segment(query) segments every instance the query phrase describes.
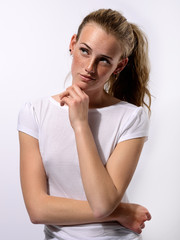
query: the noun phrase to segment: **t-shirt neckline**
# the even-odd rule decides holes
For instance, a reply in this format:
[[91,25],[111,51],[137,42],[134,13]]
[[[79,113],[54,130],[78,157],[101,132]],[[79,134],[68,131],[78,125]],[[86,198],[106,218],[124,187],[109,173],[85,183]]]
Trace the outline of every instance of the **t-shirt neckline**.
[[[101,111],[102,111],[106,110],[110,108],[117,107],[115,106],[120,105],[124,103],[124,101],[120,101],[112,105],[100,108],[90,108],[89,111],[98,111],[96,110]],[[59,102],[55,100],[51,95],[49,98],[51,102],[55,105],[60,108],[68,109],[68,106],[67,105],[61,106]]]

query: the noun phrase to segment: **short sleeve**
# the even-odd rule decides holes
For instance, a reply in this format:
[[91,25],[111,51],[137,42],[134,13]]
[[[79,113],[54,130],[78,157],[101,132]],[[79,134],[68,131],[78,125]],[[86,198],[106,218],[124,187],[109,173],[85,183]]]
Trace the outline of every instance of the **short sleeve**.
[[38,124],[34,108],[32,104],[30,103],[26,103],[24,107],[21,109],[19,113],[17,126],[17,130],[25,133],[37,139],[39,135]]
[[147,138],[145,139],[147,142],[148,137],[149,125],[149,119],[147,114],[143,108],[144,107],[138,107],[134,113],[130,116],[120,134],[118,142],[120,142],[131,139],[136,138],[143,137]]

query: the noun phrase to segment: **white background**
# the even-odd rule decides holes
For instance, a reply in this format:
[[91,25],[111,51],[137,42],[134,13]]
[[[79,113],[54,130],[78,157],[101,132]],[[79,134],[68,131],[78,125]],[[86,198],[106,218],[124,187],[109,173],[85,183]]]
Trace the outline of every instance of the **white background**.
[[145,145],[137,170],[128,191],[132,202],[140,203],[149,209],[153,217],[151,221],[147,223],[144,232],[144,240],[176,240],[180,239],[179,235],[180,211],[179,205],[180,201],[180,178],[179,174],[180,168],[180,146],[179,142],[180,130],[180,120],[179,109],[180,99],[179,95],[180,81],[179,77],[180,35],[179,31],[180,15],[180,4],[178,0],[153,0],[149,1],[145,0],[95,0],[87,1],[77,0],[73,1],[47,0],[0,0],[0,129],[0,238],[4,240],[16,239],[21,240],[43,239],[43,226],[31,224],[25,209],[20,187],[19,174],[19,148],[16,128],[18,112],[25,101],[58,93],[63,85],[64,79],[70,68],[69,41],[72,34],[76,32],[78,26],[84,16],[91,11],[100,8],[111,8],[119,10],[126,16],[128,20],[139,24],[147,34],[149,42],[151,65],[151,77],[150,86],[153,96],[152,113],[149,140]]

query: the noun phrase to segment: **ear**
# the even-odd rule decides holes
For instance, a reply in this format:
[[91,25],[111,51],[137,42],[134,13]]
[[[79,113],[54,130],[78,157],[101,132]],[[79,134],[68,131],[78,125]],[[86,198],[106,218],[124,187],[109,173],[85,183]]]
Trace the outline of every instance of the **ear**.
[[114,74],[118,74],[119,73],[124,69],[128,62],[128,58],[123,58],[125,59],[120,60],[120,62],[119,62],[117,67],[114,72]]
[[71,39],[69,47],[70,50],[71,48],[71,54],[73,52],[75,45],[77,41],[76,38],[77,40],[77,36],[78,35],[74,34]]

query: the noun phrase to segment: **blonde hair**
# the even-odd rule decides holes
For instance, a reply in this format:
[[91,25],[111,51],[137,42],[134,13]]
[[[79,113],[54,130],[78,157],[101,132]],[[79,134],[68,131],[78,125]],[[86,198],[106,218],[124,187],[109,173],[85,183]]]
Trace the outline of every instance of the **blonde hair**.
[[[148,89],[149,73],[150,71],[148,55],[148,43],[147,39],[145,35],[140,28],[136,25],[128,22],[122,14],[117,11],[109,9],[100,9],[91,13],[84,18],[81,24],[78,29],[77,37],[77,41],[84,26],[88,23],[94,22],[103,28],[106,32],[114,35],[121,43],[122,51],[121,59],[127,58],[129,59],[127,65],[118,75],[112,74],[108,82],[107,92],[111,95],[122,100],[136,105],[137,106],[141,106],[145,105],[150,113],[151,99],[151,95]],[[148,97],[148,103],[145,102],[145,97]]]

